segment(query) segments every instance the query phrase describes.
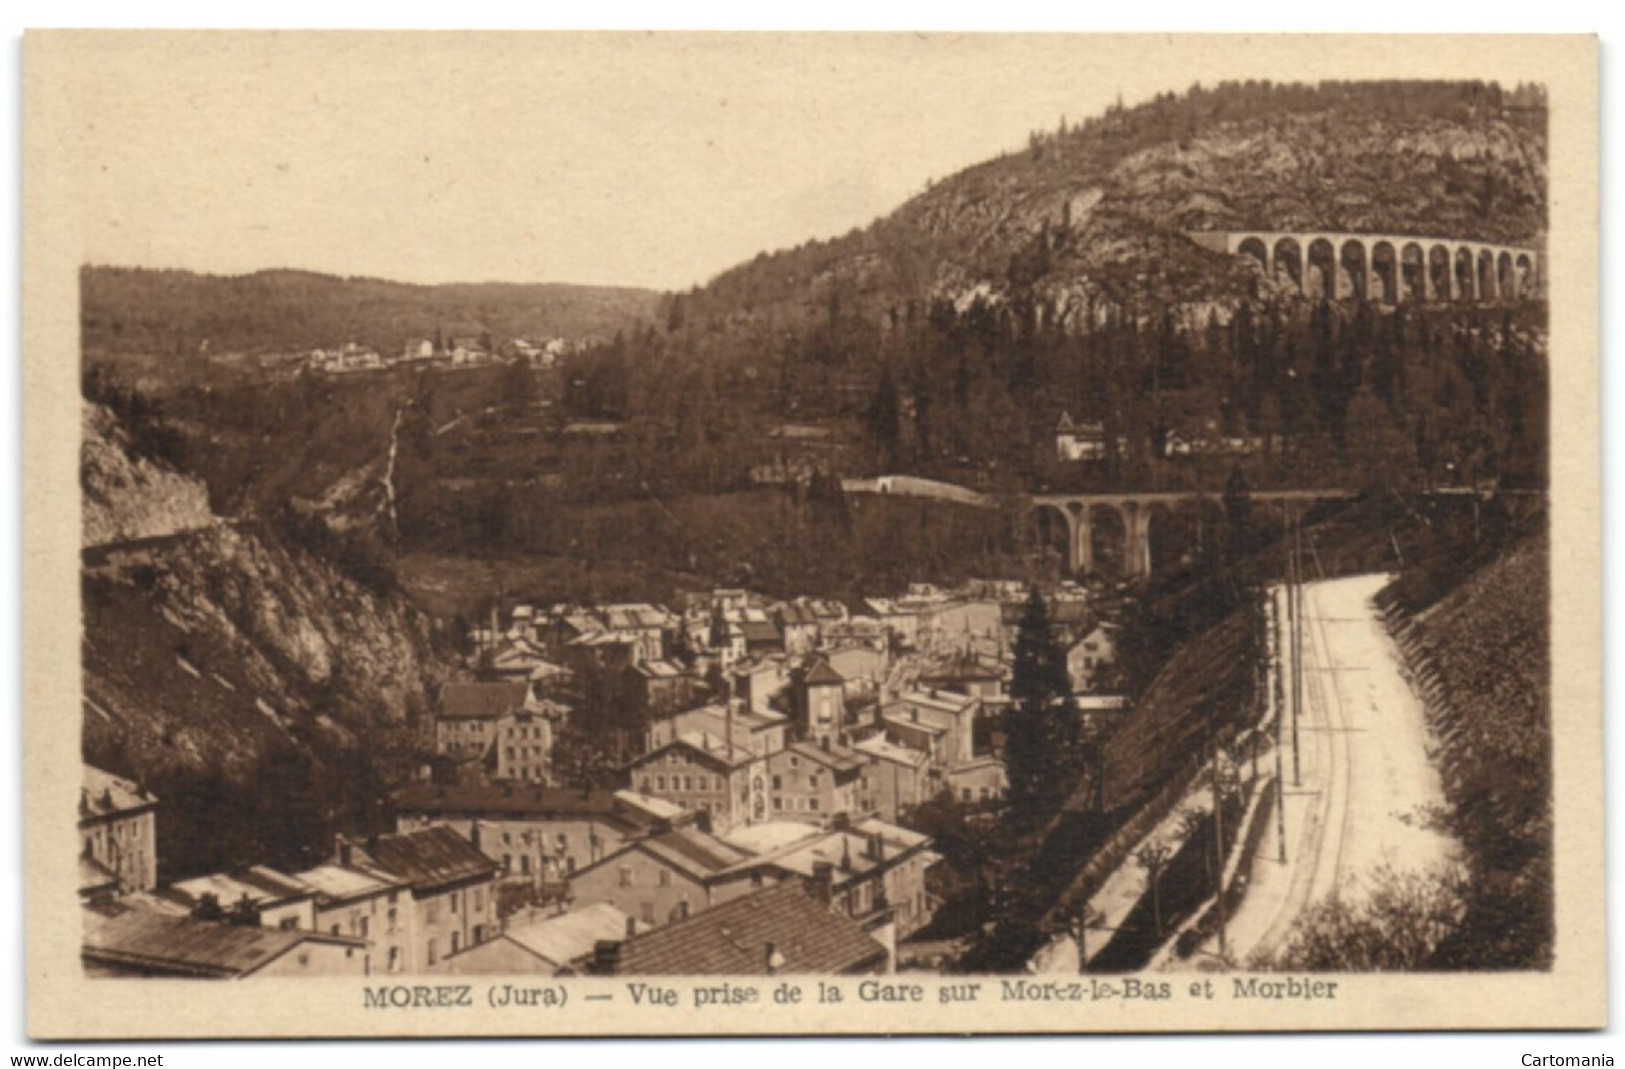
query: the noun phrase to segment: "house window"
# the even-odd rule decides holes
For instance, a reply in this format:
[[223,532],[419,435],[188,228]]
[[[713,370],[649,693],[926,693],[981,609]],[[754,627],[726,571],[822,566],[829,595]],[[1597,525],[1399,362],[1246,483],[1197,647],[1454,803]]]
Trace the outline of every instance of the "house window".
[[427,963],[430,967],[438,963],[438,950],[437,939],[431,938],[428,943],[427,948]]
[[483,889],[477,888],[473,892],[473,909],[476,913],[482,911],[484,907],[484,894]]
[[969,802],[973,800],[972,792],[971,788],[967,787],[962,789],[962,800],[965,802]]
[[671,884],[671,875],[669,870],[665,869],[660,869],[658,876],[658,886],[663,887],[669,887]]
[[817,812],[819,808],[819,802],[817,798],[809,798],[807,801],[809,811]]
[[520,863],[521,865],[521,875],[531,875],[531,859],[529,855],[521,855]]
[[297,928],[298,921],[296,917],[283,918],[279,924],[279,928],[283,930],[293,930]]
[[664,791],[666,788],[666,780],[664,775],[658,775],[656,779],[657,790]]
[[799,768],[799,757],[792,755],[789,759],[789,768]]
[[641,780],[641,789],[644,793],[648,793],[651,788],[651,782],[649,777],[645,776]]
[[460,932],[452,932],[450,942],[450,953],[454,955],[460,950]]
[[401,970],[401,949],[398,947],[390,947],[388,957],[388,971],[391,973],[399,973]]
[[655,916],[654,903],[651,901],[644,901],[640,903],[640,913],[642,921],[648,925],[653,926],[655,922]]
[[454,892],[449,898],[449,912],[454,915],[458,913],[459,895]]
[[358,920],[357,929],[357,933],[359,937],[364,939],[369,937],[369,918],[366,916],[361,916]]
[[776,791],[782,789],[782,778],[779,774],[772,777],[772,789]]
[[619,869],[619,886],[624,887],[631,887],[633,884],[633,876],[631,866],[621,866]]
[[389,908],[387,915],[387,930],[392,933],[396,931],[398,919],[396,908]]

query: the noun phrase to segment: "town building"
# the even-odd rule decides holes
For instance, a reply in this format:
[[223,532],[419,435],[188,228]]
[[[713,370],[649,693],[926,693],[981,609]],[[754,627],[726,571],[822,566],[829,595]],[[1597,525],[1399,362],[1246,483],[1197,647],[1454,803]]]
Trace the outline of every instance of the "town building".
[[599,941],[622,941],[649,929],[608,903],[598,902],[561,913],[533,912],[511,918],[499,936],[445,963],[444,973],[462,975],[514,975],[571,976],[583,974],[591,964]]
[[627,844],[598,863],[578,872],[571,880],[571,897],[577,906],[606,902],[649,927],[664,925],[753,889],[749,874],[734,871],[735,866],[749,857],[748,853],[695,827],[664,828]]
[[889,742],[883,734],[875,734],[854,744],[853,750],[868,759],[869,763],[860,780],[860,812],[873,812],[884,821],[896,822],[915,807],[935,797],[943,788],[942,774],[931,762],[927,753]]
[[566,883],[578,870],[592,865],[630,841],[646,834],[659,817],[652,816],[632,798],[606,792],[509,784],[458,786],[417,785],[405,789],[396,799],[397,829],[404,832],[445,825],[478,846],[484,855],[500,865],[502,881],[528,883],[538,898],[562,897]]
[[820,659],[795,676],[793,691],[799,737],[818,746],[839,745],[846,743],[848,729],[845,696],[845,680],[826,660]]
[[799,879],[842,914],[874,931],[886,930],[885,940],[892,946],[929,923],[934,913],[934,900],[927,890],[926,872],[941,859],[925,835],[873,818],[855,822],[838,817],[830,829],[810,831],[796,822],[772,822],[739,830],[729,836],[729,842],[755,855],[738,867],[764,876],[763,884]]
[[445,825],[379,836],[358,845],[340,835],[333,864],[367,873],[380,872],[409,886],[413,916],[409,925],[413,946],[408,972],[434,971],[440,962],[492,937],[497,930],[496,878],[500,867],[463,836]]
[[766,761],[737,741],[729,743],[725,736],[706,731],[685,733],[632,762],[630,779],[637,790],[675,803],[696,812],[717,832],[767,817]]
[[1055,435],[1057,457],[1064,462],[1103,462],[1109,456],[1108,441],[1103,420],[1073,420],[1069,413],[1063,412],[1057,425]]
[[943,769],[969,761],[975,756],[975,722],[981,707],[981,701],[974,696],[943,690],[907,691],[881,706],[879,718],[882,731],[890,741],[927,753],[935,765]]
[[1067,650],[1066,658],[1068,674],[1073,690],[1078,693],[1089,693],[1097,690],[1107,683],[1116,662],[1116,630],[1108,624],[1099,624],[1079,639]]
[[651,722],[647,749],[653,750],[664,746],[685,734],[705,733],[746,749],[762,759],[786,747],[789,719],[782,714],[772,711],[755,712],[746,707],[742,700],[736,699],[726,704],[712,704],[667,716]]
[[411,890],[406,880],[376,869],[363,869],[352,854],[350,867],[327,863],[296,874],[295,878],[313,891],[314,931],[361,940],[366,944],[364,974],[402,974],[412,966],[415,941],[412,926],[417,911],[411,905]]
[[773,819],[789,818],[822,822],[839,813],[856,813],[859,806],[859,781],[869,761],[865,756],[829,741],[827,735],[822,744],[799,741],[768,757],[766,765],[769,779],[770,812]]
[[561,706],[534,697],[528,681],[506,680],[500,681],[448,682],[441,689],[436,720],[436,752],[460,762],[480,761],[488,777],[499,780],[515,780],[540,784],[548,781],[555,722],[564,715]]
[[154,890],[158,883],[158,857],[156,816],[159,800],[136,783],[87,764],[82,766],[82,783],[78,809],[81,893],[104,893],[110,888],[116,893]]

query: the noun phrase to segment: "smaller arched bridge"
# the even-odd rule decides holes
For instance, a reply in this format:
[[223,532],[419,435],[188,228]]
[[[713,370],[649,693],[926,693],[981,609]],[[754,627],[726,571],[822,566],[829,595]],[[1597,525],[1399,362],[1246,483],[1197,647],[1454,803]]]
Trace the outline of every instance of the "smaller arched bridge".
[[[1152,523],[1155,514],[1190,509],[1223,509],[1224,491],[1185,490],[1133,492],[1035,494],[1029,501],[1033,513],[1046,509],[1060,514],[1066,522],[1069,567],[1075,575],[1094,572],[1094,511],[1109,510],[1121,524],[1123,574],[1128,578],[1150,577],[1153,568]],[[1248,491],[1243,497],[1252,502],[1307,508],[1323,501],[1352,500],[1360,495],[1355,490],[1336,488],[1311,490]]]
[[1542,291],[1541,256],[1536,248],[1462,239],[1393,234],[1253,230],[1187,231],[1190,240],[1213,251],[1248,257],[1256,261],[1266,277],[1309,298],[1372,300],[1392,304],[1415,301],[1493,301],[1537,297]]

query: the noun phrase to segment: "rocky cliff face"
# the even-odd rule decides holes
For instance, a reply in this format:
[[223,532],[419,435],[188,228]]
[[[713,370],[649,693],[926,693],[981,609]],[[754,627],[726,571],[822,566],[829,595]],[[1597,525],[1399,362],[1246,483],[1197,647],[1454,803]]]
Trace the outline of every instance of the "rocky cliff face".
[[178,532],[206,527],[214,523],[204,485],[134,454],[127,434],[107,408],[89,403],[83,407],[81,448],[82,520],[82,543],[85,547],[172,535]]
[[96,503],[95,531],[144,538],[87,549],[83,580],[84,752],[87,760],[136,777],[166,800],[160,823],[162,860],[168,873],[242,862],[297,863],[319,849],[337,826],[365,824],[388,780],[408,774],[430,693],[445,673],[428,620],[400,599],[370,591],[328,563],[268,530],[220,522],[202,507],[202,486],[178,472],[125,455],[116,425],[104,413],[87,420],[82,478]]
[[1506,91],[1478,84],[1397,82],[1277,86],[1252,82],[1164,97],[1060,130],[1034,134],[1026,151],[1011,152],[941,180],[868,229],[757,259],[722,275],[707,289],[684,297],[687,322],[711,324],[763,316],[777,323],[819,315],[834,303],[884,313],[908,301],[1024,298],[1062,318],[1147,301],[1192,308],[1233,303],[1253,293],[1254,279],[1234,259],[1199,248],[1185,231],[1247,228],[1412,234],[1538,245],[1546,224],[1545,102],[1537,90]]

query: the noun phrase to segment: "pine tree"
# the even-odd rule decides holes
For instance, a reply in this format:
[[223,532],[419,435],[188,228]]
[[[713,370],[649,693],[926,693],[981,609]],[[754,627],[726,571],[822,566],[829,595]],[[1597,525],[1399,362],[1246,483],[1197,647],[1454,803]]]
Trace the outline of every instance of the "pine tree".
[[1012,706],[1005,714],[1005,758],[1009,785],[1007,818],[1014,829],[1031,830],[1058,809],[1075,785],[1084,761],[1080,717],[1071,690],[1064,654],[1052,633],[1044,600],[1035,588],[1029,595],[1017,632],[1011,683]]

